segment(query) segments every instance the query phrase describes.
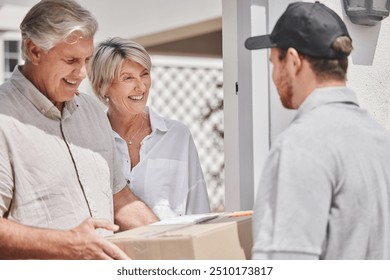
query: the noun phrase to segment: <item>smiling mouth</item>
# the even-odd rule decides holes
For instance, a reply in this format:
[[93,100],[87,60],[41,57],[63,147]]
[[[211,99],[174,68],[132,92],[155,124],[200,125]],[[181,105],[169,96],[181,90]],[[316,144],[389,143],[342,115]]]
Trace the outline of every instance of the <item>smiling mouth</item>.
[[135,101],[139,101],[143,99],[144,95],[138,95],[134,96],[129,96],[128,98],[131,100]]
[[67,84],[75,86],[73,85],[77,85],[77,81],[74,81],[68,80],[64,78],[64,80]]

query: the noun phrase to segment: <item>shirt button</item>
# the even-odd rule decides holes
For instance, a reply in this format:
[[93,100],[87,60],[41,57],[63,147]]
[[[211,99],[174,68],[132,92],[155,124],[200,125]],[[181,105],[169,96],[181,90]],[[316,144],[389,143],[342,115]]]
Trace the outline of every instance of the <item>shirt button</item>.
[[130,180],[127,180],[127,184],[130,184]]

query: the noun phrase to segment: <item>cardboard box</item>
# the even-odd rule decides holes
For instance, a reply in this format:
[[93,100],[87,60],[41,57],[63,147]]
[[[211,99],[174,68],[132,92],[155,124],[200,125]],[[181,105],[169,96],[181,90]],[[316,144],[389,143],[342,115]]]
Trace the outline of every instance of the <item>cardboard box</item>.
[[230,213],[198,215],[190,215],[166,220],[153,224],[122,232],[106,237],[109,240],[115,243],[133,259],[142,260],[155,260],[159,259],[164,260],[182,260],[197,259],[201,260],[216,259],[220,260],[227,259],[235,260],[251,258],[252,238],[252,222],[251,211]]

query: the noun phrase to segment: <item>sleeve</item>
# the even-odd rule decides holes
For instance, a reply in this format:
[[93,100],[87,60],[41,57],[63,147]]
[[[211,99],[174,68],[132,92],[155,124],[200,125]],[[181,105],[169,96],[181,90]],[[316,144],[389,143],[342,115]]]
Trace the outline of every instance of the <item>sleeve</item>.
[[113,194],[120,192],[126,185],[126,180],[123,173],[121,168],[122,164],[119,154],[117,151],[115,140],[113,134],[111,125],[107,116],[106,107],[99,101],[91,96],[87,94],[81,93],[80,95],[75,97],[81,102],[81,100],[90,106],[93,106],[91,108],[96,115],[96,119],[99,123],[98,126],[102,134],[104,134],[104,144],[107,145],[107,149],[111,156],[108,160],[110,161],[109,165],[110,165],[111,186]]
[[257,192],[254,209],[253,226],[253,233],[254,243],[252,253],[252,259],[284,253],[308,256],[318,258],[321,252],[326,235],[328,215],[331,203],[332,189],[332,177],[324,163],[307,149],[294,147],[288,144],[283,144],[272,149],[266,162]]
[[189,183],[189,189],[187,199],[186,214],[194,214],[207,213],[211,212],[210,207],[209,200],[206,183],[204,177],[200,163],[198,153],[195,144],[190,133],[189,138],[189,148],[188,161]]
[[119,192],[126,186],[127,186],[126,180],[122,171],[122,167],[121,166],[122,164],[117,150],[114,142],[113,153],[114,153],[113,160],[114,161],[113,166],[114,164],[113,171],[113,176],[114,180],[113,189],[113,193],[115,194]]
[[4,217],[4,216],[8,211],[12,200],[13,194],[13,176],[12,167],[9,154],[9,149],[5,138],[2,132],[0,130],[0,217]]
[[113,194],[115,194],[119,192],[126,186],[127,186],[126,180],[122,170],[122,163],[116,144],[117,146],[115,139],[113,135],[111,126],[108,120],[108,118],[105,118],[106,122],[107,132],[109,134],[110,140],[110,144],[111,142],[110,148],[112,151],[112,166],[111,170],[113,186]]

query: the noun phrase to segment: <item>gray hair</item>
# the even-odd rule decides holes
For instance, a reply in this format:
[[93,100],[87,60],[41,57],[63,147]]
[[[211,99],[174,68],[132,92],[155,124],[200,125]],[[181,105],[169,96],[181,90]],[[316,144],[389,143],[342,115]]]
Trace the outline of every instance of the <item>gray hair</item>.
[[88,72],[89,80],[96,95],[103,103],[107,105],[107,102],[104,95],[114,79],[119,77],[123,62],[126,60],[130,60],[138,63],[149,71],[151,70],[151,59],[144,47],[137,43],[127,39],[116,37],[109,38],[99,44],[95,49],[94,54],[89,63]]
[[85,9],[76,2],[72,0],[42,0],[30,9],[20,25],[20,27],[22,38],[22,45],[21,50],[23,59],[27,60],[29,59],[26,51],[26,40],[31,39],[34,43],[36,45],[45,51],[48,51],[60,42],[67,42],[71,44],[76,43],[81,36],[75,36],[74,32],[79,32],[84,38],[90,38],[94,36],[98,26],[96,19],[91,14],[88,10]]

